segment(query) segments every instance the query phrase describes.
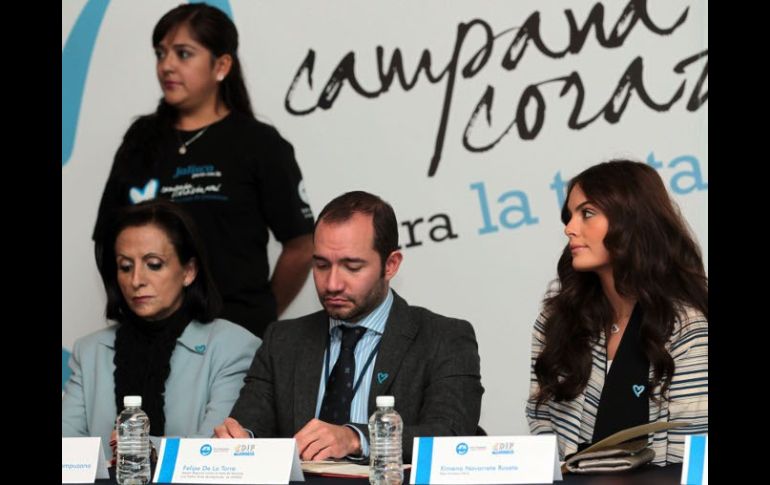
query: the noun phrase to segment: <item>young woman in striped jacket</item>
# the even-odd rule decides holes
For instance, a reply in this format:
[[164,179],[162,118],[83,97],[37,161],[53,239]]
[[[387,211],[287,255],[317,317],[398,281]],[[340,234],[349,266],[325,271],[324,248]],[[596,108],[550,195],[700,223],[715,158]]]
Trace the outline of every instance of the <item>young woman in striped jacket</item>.
[[532,434],[556,433],[561,460],[620,430],[647,422],[686,421],[690,425],[655,433],[650,439],[657,466],[683,461],[684,435],[708,433],[708,281],[698,246],[656,170],[642,162],[615,160],[588,168],[570,181],[562,215],[568,241],[558,263],[558,278],[546,296],[541,313],[533,328],[530,395],[525,412]]

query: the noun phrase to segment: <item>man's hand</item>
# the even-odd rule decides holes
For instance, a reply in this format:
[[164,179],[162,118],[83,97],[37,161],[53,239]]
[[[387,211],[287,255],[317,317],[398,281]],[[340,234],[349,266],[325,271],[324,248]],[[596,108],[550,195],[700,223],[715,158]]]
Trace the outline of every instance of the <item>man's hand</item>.
[[117,457],[117,430],[113,430],[111,434],[109,443],[112,453],[112,457],[110,460],[110,465],[111,467],[116,465]]
[[214,428],[214,437],[219,438],[252,438],[249,434],[238,422],[238,421],[230,417],[227,417],[222,424]]
[[307,461],[317,461],[332,458],[343,458],[349,455],[356,455],[361,453],[361,446],[358,433],[350,427],[335,425],[316,419],[311,419],[294,437],[296,441],[301,459]]

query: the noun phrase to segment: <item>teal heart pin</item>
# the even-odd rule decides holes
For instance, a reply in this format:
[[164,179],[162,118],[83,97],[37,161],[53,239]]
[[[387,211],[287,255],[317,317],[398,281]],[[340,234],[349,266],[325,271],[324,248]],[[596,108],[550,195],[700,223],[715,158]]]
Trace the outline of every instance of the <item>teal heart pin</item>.
[[644,392],[645,388],[645,386],[643,385],[633,385],[632,388],[633,391],[636,396],[637,397],[638,397]]
[[206,348],[206,345],[202,344],[195,346],[195,351],[201,354],[205,352]]
[[389,374],[384,372],[379,372],[377,376],[378,383],[381,384],[389,377]]

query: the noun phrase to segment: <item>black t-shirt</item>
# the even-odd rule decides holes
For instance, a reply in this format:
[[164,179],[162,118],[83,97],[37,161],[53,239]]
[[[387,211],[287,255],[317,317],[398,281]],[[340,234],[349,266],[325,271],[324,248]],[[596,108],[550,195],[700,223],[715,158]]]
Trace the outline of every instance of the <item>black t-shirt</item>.
[[[223,119],[209,126],[205,131],[181,132],[169,130],[154,138],[159,146],[148,163],[138,155],[117,156],[103,194],[93,236],[97,238],[106,219],[115,208],[160,196],[183,205],[196,222],[205,244],[213,277],[222,296],[224,304],[221,316],[243,326],[261,337],[268,323],[276,319],[276,303],[269,284],[269,266],[267,258],[268,227],[280,242],[313,232],[313,215],[306,197],[301,173],[291,144],[281,137],[276,129],[249,116],[233,112]],[[123,142],[124,146],[133,143],[149,122],[146,116],[136,121],[128,131]],[[185,155],[178,152],[184,141],[188,142]]]

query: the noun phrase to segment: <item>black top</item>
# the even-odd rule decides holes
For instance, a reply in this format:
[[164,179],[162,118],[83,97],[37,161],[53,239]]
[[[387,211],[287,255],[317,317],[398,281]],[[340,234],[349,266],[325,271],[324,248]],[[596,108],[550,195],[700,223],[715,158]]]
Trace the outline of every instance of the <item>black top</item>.
[[592,440],[595,443],[619,431],[649,422],[649,395],[650,390],[649,375],[650,363],[644,351],[641,340],[643,312],[638,302],[632,312],[628,324],[619,344],[611,367],[606,377],[598,407]]
[[[129,129],[118,152],[101,200],[94,235],[96,241],[106,220],[114,209],[157,197],[163,197],[183,205],[196,222],[208,252],[211,272],[224,301],[221,317],[240,324],[261,338],[268,323],[276,319],[276,303],[269,284],[269,265],[267,257],[268,227],[280,242],[313,232],[313,215],[305,193],[301,172],[295,159],[292,145],[280,136],[276,129],[249,116],[233,112],[221,120],[211,125],[199,136],[200,129],[192,132],[152,129],[151,115],[139,118]],[[152,132],[152,150],[141,147],[149,132]],[[185,155],[178,152],[182,142],[189,140]]]

